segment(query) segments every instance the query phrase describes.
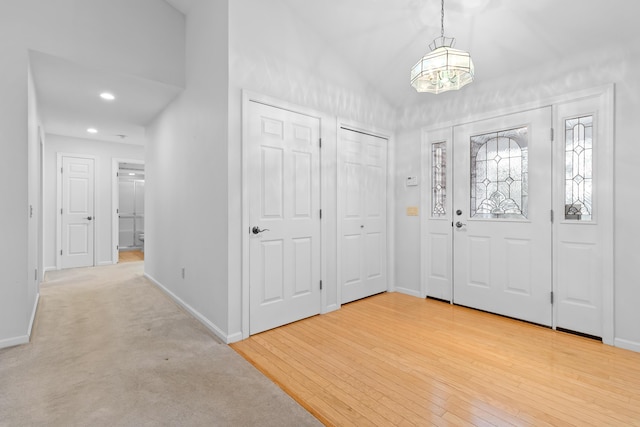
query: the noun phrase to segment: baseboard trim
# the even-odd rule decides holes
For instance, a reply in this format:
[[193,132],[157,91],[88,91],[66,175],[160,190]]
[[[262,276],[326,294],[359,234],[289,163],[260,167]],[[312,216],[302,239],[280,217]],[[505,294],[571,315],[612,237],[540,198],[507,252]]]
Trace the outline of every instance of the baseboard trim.
[[28,328],[27,335],[28,333],[29,338],[31,337],[37,311],[39,306],[40,294],[41,293],[37,293],[36,296],[35,302],[33,307]]
[[394,291],[404,294],[420,298],[422,298],[419,290],[415,290],[402,287],[396,286]]
[[29,336],[27,335],[23,335],[25,336],[21,336],[0,340],[0,349],[6,348],[29,343]]
[[619,338],[615,338],[614,343],[615,347],[617,347],[637,352],[640,352],[640,342],[637,342],[623,339]]
[[332,305],[327,305],[325,309],[321,314],[325,314],[340,309],[341,305],[339,304],[330,304]]
[[228,335],[226,343],[229,344],[240,341],[243,339],[242,334],[241,332],[238,332],[230,335]]
[[102,261],[98,262],[97,266],[105,266],[112,265],[114,264],[112,260],[108,260],[110,261]]
[[235,341],[231,340],[239,341],[241,338],[235,340],[237,334],[233,334],[229,336],[199,312],[176,295],[163,285],[157,280],[147,273],[143,275],[167,295],[175,302],[184,309],[191,315],[225,343],[228,344]]

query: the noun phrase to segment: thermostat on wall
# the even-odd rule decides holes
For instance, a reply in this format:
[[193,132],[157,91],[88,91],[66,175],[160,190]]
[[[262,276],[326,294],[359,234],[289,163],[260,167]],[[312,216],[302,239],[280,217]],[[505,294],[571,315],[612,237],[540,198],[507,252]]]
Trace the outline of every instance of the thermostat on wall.
[[406,186],[416,186],[418,185],[418,181],[416,176],[410,176],[406,178]]

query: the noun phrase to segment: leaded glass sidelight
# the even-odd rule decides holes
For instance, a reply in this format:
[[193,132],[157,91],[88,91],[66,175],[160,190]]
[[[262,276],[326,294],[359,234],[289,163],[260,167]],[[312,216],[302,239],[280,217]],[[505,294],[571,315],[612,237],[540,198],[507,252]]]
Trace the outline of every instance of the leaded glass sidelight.
[[521,128],[499,131],[471,137],[471,160],[470,164],[471,188],[471,217],[492,219],[503,218],[521,219],[528,217],[528,130],[526,126]]
[[432,143],[432,217],[441,217],[446,216],[446,142]]
[[592,197],[593,181],[592,176],[593,146],[593,115],[565,120],[565,220],[579,220],[588,221],[592,219]]

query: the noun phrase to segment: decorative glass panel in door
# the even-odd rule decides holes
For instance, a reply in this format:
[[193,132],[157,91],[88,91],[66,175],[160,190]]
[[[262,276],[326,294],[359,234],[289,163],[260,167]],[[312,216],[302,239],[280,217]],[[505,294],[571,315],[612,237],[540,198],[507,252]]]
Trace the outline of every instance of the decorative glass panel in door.
[[501,131],[472,136],[470,140],[471,156],[470,168],[471,186],[471,205],[470,210],[472,218],[527,218],[528,214],[528,130],[526,126],[520,128]]
[[443,217],[447,215],[446,208],[446,192],[447,188],[446,175],[446,141],[431,144],[432,146],[432,217]]
[[565,120],[565,206],[564,214],[566,220],[575,220],[590,221],[592,217],[592,165],[593,161],[592,156],[593,149],[592,145],[593,135],[593,117],[592,115]]

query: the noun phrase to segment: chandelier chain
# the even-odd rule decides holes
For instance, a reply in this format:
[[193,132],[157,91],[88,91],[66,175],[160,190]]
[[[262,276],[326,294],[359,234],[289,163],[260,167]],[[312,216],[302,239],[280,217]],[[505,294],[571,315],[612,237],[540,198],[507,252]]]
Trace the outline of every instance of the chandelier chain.
[[441,37],[444,38],[444,0],[441,0]]

